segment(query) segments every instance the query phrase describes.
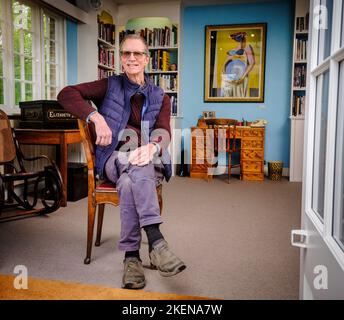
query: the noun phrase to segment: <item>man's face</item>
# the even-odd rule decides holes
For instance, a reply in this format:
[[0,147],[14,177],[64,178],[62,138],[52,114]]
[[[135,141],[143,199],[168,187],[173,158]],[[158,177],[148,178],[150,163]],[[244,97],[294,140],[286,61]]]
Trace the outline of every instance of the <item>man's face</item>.
[[141,40],[137,39],[127,39],[124,43],[122,47],[121,54],[121,61],[123,70],[126,74],[131,75],[143,74],[145,67],[149,61],[149,57],[145,53],[145,47]]

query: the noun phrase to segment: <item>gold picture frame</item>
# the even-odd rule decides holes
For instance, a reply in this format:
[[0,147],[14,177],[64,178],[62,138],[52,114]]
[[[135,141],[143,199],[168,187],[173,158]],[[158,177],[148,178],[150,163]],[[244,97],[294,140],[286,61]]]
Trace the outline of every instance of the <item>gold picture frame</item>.
[[205,27],[205,77],[204,102],[264,102],[265,65],[266,45],[266,35],[267,23],[257,23],[255,24],[215,25]]

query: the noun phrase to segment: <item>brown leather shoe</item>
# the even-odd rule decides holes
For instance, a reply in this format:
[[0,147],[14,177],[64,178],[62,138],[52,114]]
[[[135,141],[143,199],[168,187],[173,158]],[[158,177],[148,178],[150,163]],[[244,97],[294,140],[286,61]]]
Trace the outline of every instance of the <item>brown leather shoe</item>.
[[151,264],[153,268],[156,267],[161,275],[165,277],[169,277],[177,274],[186,268],[186,266],[183,261],[176,256],[169,248],[167,242],[163,240],[153,247],[152,251],[150,253]]
[[138,258],[134,257],[127,257],[124,261],[124,272],[122,280],[122,288],[131,289],[140,289],[144,287],[145,285],[145,278],[142,263]]

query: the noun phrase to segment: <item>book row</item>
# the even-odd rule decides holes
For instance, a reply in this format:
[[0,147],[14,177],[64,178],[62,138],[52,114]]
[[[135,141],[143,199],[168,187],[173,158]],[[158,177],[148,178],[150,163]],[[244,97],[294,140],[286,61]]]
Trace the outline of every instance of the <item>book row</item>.
[[177,79],[177,75],[165,75],[153,74],[155,75],[150,75],[150,77],[155,85],[160,86],[163,90],[168,91],[177,91],[177,83],[178,83]]
[[306,97],[303,95],[299,96],[295,94],[293,100],[293,107],[292,112],[294,117],[298,116],[306,114],[305,113],[305,105]]
[[106,24],[98,20],[98,37],[113,45],[115,44],[115,25],[111,24]]
[[177,26],[172,26],[172,28],[166,26],[163,28],[154,28],[152,29],[146,28],[139,30],[127,30],[123,31],[119,34],[119,38],[120,42],[126,34],[134,34],[134,33],[138,34],[144,38],[149,46],[156,47],[160,46],[173,47],[177,46]]
[[296,20],[296,31],[300,32],[307,31],[308,31],[309,19],[309,13],[307,13],[306,16],[302,17],[297,17]]
[[115,71],[107,70],[100,68],[98,68],[98,79],[101,79],[106,78],[110,76],[115,75]]
[[308,40],[302,39],[296,39],[296,43],[295,60],[297,61],[302,60],[306,60],[307,56],[307,52]]
[[294,71],[294,79],[293,86],[296,87],[306,87],[306,75],[307,69],[305,65],[301,65],[303,66],[295,66]]
[[170,95],[171,109],[171,115],[173,116],[177,116],[178,114],[178,105],[177,103],[178,99],[176,95]]
[[98,60],[101,64],[114,68],[115,64],[115,55],[113,50],[109,50],[99,45],[98,52]]
[[155,71],[169,71],[170,69],[170,54],[168,51],[164,50],[155,50],[151,52],[151,54],[149,62],[147,66],[147,70],[148,72]]
[[293,97],[293,101],[292,114],[293,116],[297,116],[304,115],[305,103],[305,96],[303,95],[296,95],[296,93]]

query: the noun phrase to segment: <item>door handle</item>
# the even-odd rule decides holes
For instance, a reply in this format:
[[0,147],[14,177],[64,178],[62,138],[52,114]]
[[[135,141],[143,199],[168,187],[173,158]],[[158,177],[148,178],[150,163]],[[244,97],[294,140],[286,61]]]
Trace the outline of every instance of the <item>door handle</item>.
[[[307,242],[308,232],[305,230],[292,230],[291,233],[291,245],[297,247],[303,248],[307,248]],[[297,235],[300,236],[300,240],[298,241],[295,240],[295,236]]]

